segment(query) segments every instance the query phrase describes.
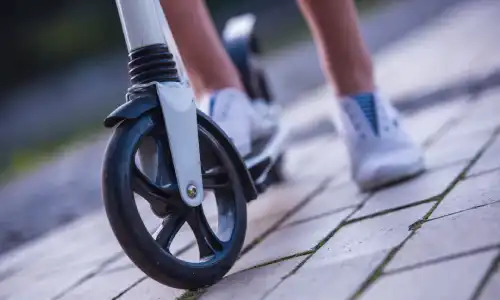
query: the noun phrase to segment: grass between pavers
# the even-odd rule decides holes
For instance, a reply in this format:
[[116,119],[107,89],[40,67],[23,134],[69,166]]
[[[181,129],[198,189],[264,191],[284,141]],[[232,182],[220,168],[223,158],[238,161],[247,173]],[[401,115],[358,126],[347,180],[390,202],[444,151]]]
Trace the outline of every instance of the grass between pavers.
[[495,201],[479,205],[473,206],[469,208],[456,211],[451,213],[445,214],[441,216],[435,218],[431,218],[427,220],[427,222],[432,221],[438,220],[444,218],[465,212],[478,209],[480,208],[494,204],[500,203],[500,200],[496,200],[498,201]]
[[[436,202],[430,210],[425,214],[423,218],[410,225],[409,229],[411,232],[403,242],[393,248],[362,284],[350,299],[357,299],[382,275],[385,268],[388,264],[411,237],[415,235],[417,230],[421,228],[422,224],[426,222],[442,200],[457,184],[465,178],[465,175],[468,171],[494,141],[498,133],[498,129],[483,146],[469,163],[441,194],[435,197],[417,202],[419,204],[432,202]],[[288,274],[271,290],[266,294],[269,294],[278,287],[280,283],[296,273],[307,261],[339,231],[345,226],[371,218],[373,218],[417,205],[409,205],[402,207],[388,210],[368,216],[349,221],[349,218],[362,208],[372,195],[371,194],[348,216],[328,235],[313,248],[311,253],[296,267]],[[429,137],[429,141],[434,139],[436,135],[440,135],[442,133],[438,132],[433,136]],[[452,123],[457,120],[453,119],[449,122]],[[449,128],[445,124],[443,127]]]
[[384,272],[384,275],[390,275],[397,274],[403,272],[409,271],[423,267],[428,266],[435,264],[465,257],[493,250],[497,250],[500,249],[500,244],[494,244],[488,246],[477,248],[470,250],[458,253],[450,254],[452,255],[447,255],[433,259],[422,262],[407,266],[398,268]]
[[499,172],[500,171],[500,167],[495,167],[495,168],[487,170],[476,172],[478,173],[468,174],[466,175],[466,179],[474,178],[477,177],[488,174],[493,173]]
[[249,268],[245,269],[239,272],[241,272],[251,270],[263,267],[288,260],[295,258],[312,254],[315,251],[313,250],[309,250],[300,252],[290,255],[286,256],[273,260],[259,264]]
[[402,243],[393,248],[367,279],[362,284],[350,299],[351,300],[359,299],[362,294],[382,275],[385,268],[393,258],[406,243],[410,239],[411,239],[422,226],[427,221],[438,206],[446,196],[446,195],[450,193],[457,184],[464,179],[466,174],[472,167],[491,144],[492,144],[496,137],[498,129],[483,146],[469,163],[441,195],[440,197],[429,211],[425,214],[423,218],[419,220],[410,226],[411,233],[408,236]]
[[193,300],[197,299],[206,292],[206,289],[197,289],[199,290],[194,290],[185,292],[184,294],[177,298],[177,300]]
[[472,297],[471,296],[471,300],[478,300],[481,295],[482,292],[488,283],[491,278],[495,273],[500,272],[500,253],[499,253],[490,266],[484,276],[479,283]]

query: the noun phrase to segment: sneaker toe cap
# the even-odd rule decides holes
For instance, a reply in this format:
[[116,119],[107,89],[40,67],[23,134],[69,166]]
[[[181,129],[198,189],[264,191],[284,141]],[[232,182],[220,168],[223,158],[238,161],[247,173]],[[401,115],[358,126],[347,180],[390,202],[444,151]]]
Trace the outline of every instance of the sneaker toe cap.
[[366,158],[358,165],[358,169],[353,174],[355,180],[362,190],[370,190],[411,177],[420,173],[425,169],[422,153],[417,149],[403,149],[395,151],[387,152],[383,154],[372,155]]

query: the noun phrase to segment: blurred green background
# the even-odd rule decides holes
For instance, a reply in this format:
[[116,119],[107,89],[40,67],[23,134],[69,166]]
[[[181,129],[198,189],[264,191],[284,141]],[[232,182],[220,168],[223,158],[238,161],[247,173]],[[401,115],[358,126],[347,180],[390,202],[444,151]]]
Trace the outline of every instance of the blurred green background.
[[[4,3],[1,12],[2,25],[0,31],[4,41],[9,41],[0,49],[3,60],[2,68],[3,74],[0,83],[0,91],[6,92],[21,86],[23,82],[31,80],[48,72],[54,72],[66,67],[70,64],[107,52],[120,50],[124,45],[119,21],[114,1],[89,0],[81,1],[54,0],[50,1],[35,1],[8,1]],[[231,12],[263,9],[269,1],[248,1],[212,0],[207,2],[211,10],[218,14],[217,23],[221,23],[221,17]],[[279,0],[275,2],[292,2]]]
[[[31,80],[48,72],[54,72],[66,67],[72,63],[98,55],[104,52],[119,51],[124,46],[122,38],[120,25],[114,1],[91,0],[81,1],[54,0],[49,1],[8,1],[4,3],[1,12],[2,25],[0,31],[4,41],[9,41],[0,48],[3,60],[2,67],[3,74],[0,83],[0,91],[5,92],[19,87],[23,82]],[[295,0],[242,0],[238,1],[230,0],[208,0],[208,5],[213,13],[217,26],[220,28],[225,20],[232,15],[249,11],[258,13],[279,8],[281,16],[275,22],[274,30],[265,37],[270,47],[279,46],[280,42],[290,34],[305,31],[305,26],[295,7]],[[356,0],[362,5],[376,0]]]

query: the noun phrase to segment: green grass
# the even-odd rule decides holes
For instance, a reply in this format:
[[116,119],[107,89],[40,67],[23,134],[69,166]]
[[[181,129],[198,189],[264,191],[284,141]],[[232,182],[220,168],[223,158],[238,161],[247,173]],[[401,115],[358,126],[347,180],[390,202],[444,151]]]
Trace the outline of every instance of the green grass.
[[80,126],[54,139],[48,140],[44,142],[35,144],[29,147],[18,149],[8,160],[6,165],[1,167],[0,178],[0,183],[19,176],[35,169],[45,162],[54,158],[59,153],[73,146],[79,142],[86,140],[100,132],[103,128],[100,123],[92,122],[93,123]]

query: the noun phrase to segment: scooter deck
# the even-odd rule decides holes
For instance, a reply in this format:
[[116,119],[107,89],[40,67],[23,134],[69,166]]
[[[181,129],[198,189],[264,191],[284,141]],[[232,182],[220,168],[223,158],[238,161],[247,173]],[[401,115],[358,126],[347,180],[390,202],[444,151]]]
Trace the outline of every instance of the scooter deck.
[[244,160],[256,187],[259,192],[263,192],[269,184],[267,180],[269,172],[275,167],[280,158],[283,154],[285,145],[288,135],[286,128],[281,123],[275,132],[268,136],[255,141],[252,148],[253,150]]

